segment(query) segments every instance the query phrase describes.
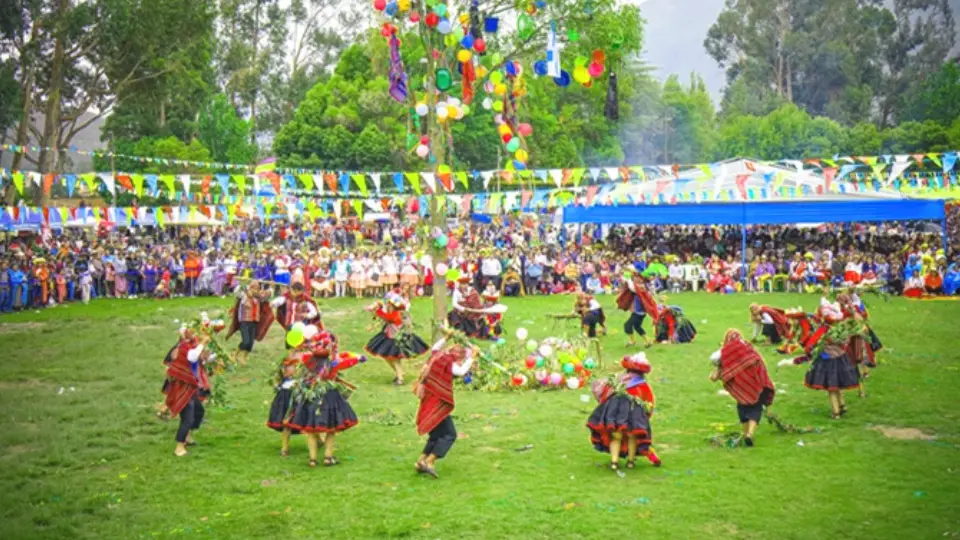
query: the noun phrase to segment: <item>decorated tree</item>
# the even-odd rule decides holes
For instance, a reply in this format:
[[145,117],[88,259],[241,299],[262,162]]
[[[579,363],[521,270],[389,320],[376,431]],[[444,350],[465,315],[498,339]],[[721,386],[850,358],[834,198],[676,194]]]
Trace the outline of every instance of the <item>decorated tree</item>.
[[[445,234],[446,209],[441,207],[438,192],[452,190],[454,180],[451,165],[456,165],[456,135],[465,136],[456,126],[472,115],[485,115],[495,128],[501,155],[506,156],[503,174],[523,181],[534,181],[528,170],[534,128],[529,122],[526,101],[533,76],[547,77],[562,91],[577,91],[569,86],[576,82],[588,96],[593,86],[607,86],[602,106],[606,118],[615,123],[620,113],[615,70],[608,69],[636,50],[622,47],[629,36],[637,37],[629,42],[639,44],[640,20],[634,8],[618,8],[614,0],[494,1],[408,0],[374,0],[373,7],[380,15],[379,25],[389,53],[389,96],[409,108],[407,147],[423,160],[429,172],[424,178],[430,193],[431,236],[434,261],[444,260],[447,241]],[[438,284],[434,288],[434,317],[438,323],[446,316],[446,290],[442,280],[456,277],[456,269],[446,276],[437,276]],[[592,33],[592,24],[616,22],[624,13],[633,17],[619,20],[620,26]],[[414,63],[403,51],[414,51]],[[623,159],[621,150],[608,157]]]

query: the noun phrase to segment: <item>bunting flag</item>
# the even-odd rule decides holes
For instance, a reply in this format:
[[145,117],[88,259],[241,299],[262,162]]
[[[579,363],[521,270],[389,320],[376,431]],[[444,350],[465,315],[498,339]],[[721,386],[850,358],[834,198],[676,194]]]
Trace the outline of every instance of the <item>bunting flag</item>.
[[599,189],[599,186],[588,186],[586,190],[586,206],[592,206],[595,197]]
[[890,174],[885,182],[889,185],[898,178],[912,165],[909,160],[909,156],[903,155],[895,156],[895,160],[891,168]]
[[[116,177],[116,181],[124,190],[128,192],[135,191],[133,184],[129,175],[123,174],[118,174]],[[50,181],[51,185],[53,181],[52,175]]]
[[471,206],[473,198],[473,195],[468,193],[462,197],[461,203],[462,207],[462,212],[465,214],[469,214],[471,211]]
[[942,166],[943,173],[946,174],[952,171],[958,159],[958,154],[955,152],[950,152],[943,155]]
[[525,190],[521,192],[521,208],[527,208],[529,203],[533,196],[533,192]]
[[237,185],[238,190],[241,198],[245,196],[246,190],[246,175],[233,175],[232,178]]
[[469,183],[468,176],[466,172],[457,172],[455,175],[458,181],[463,186],[464,190],[469,189]]
[[742,199],[746,200],[747,198],[746,183],[749,179],[751,175],[744,174],[740,175],[737,175],[736,182],[737,189]]
[[452,177],[451,173],[447,172],[436,173],[437,178],[441,184],[447,192],[453,191]]
[[369,195],[368,194],[365,175],[361,174],[353,174],[352,177],[361,195],[365,197]]
[[432,172],[423,172],[419,174],[423,180],[426,184],[431,193],[436,193],[436,175]]
[[[302,174],[298,176],[298,178],[306,191],[312,191],[314,188],[314,180],[313,175],[306,174]],[[379,191],[379,184],[378,189]]]
[[183,187],[183,193],[188,196],[190,195],[190,191],[191,179],[190,175],[184,175],[178,175],[177,178]]
[[370,176],[374,184],[375,191],[378,195],[381,190],[381,183],[382,173],[371,173]]
[[398,172],[393,174],[393,180],[396,187],[399,192],[402,193],[404,192],[403,174]]
[[[94,173],[88,173],[81,175],[81,177],[87,187],[89,192],[92,194],[96,192],[96,188],[95,184],[96,180]],[[16,172],[14,175],[14,184],[18,186],[18,190],[22,195],[23,177],[20,173],[20,181],[18,185],[17,183]]]
[[341,173],[339,180],[339,188],[341,192],[345,195],[349,194],[350,180],[350,176],[346,173]]
[[323,175],[325,184],[330,191],[335,194],[338,192],[337,185],[337,178],[335,174],[331,173],[327,173]]
[[571,174],[570,178],[572,183],[574,187],[579,187],[580,184],[587,170],[583,168],[576,168],[571,170]]
[[492,179],[494,172],[492,171],[482,171],[480,174],[483,180],[483,186],[484,190],[487,190]]
[[828,167],[823,169],[824,183],[824,191],[828,192],[830,191],[833,180],[837,173],[837,169],[832,167]]
[[76,175],[67,175],[65,179],[66,181],[66,188],[68,197],[72,197],[75,190],[76,182]]
[[557,188],[562,187],[563,183],[563,171],[560,169],[551,169],[549,172],[550,177],[554,182]]
[[131,178],[135,192],[138,197],[143,197],[143,188],[145,179],[143,175],[137,174],[131,175]]

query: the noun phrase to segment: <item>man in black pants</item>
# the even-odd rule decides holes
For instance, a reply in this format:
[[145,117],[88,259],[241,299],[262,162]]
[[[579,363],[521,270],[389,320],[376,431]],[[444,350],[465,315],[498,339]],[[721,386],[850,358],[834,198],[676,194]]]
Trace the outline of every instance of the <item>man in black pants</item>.
[[651,305],[656,305],[646,287],[642,282],[642,278],[637,280],[627,279],[626,282],[628,288],[633,294],[633,298],[631,308],[631,314],[624,326],[624,330],[628,337],[629,341],[627,346],[636,346],[636,341],[634,337],[634,333],[638,334],[644,341],[645,347],[649,348],[654,343],[647,335],[642,326],[644,320],[647,314],[647,307]]

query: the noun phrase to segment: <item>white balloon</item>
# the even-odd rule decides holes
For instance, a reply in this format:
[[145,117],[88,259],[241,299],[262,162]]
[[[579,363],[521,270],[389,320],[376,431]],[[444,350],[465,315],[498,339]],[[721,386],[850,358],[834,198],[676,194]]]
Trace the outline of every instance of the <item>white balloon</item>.
[[441,276],[445,276],[448,270],[448,268],[446,264],[442,263],[438,263],[435,268],[436,272],[436,274]]
[[297,322],[292,325],[291,330],[292,331],[297,331],[299,330],[302,334],[307,326],[303,323],[301,322]]
[[544,344],[546,345],[542,345],[539,349],[540,354],[545,358],[550,357],[553,353],[553,348],[549,345]]
[[308,325],[302,331],[303,335],[306,340],[310,340],[319,333],[319,329],[314,325]]
[[579,388],[580,382],[579,378],[575,377],[572,377],[567,379],[566,383],[569,389],[575,389]]
[[457,107],[456,109],[455,118],[456,120],[460,120],[464,117],[465,113],[463,107]]
[[446,119],[448,116],[448,110],[446,106],[445,105],[443,106],[438,106],[436,112],[438,118],[441,119]]
[[482,108],[486,110],[490,110],[492,107],[493,101],[489,98],[485,98],[482,102]]
[[447,101],[449,105],[456,107],[458,107],[461,103],[460,99],[452,96],[448,97]]
[[429,107],[424,103],[418,103],[415,108],[415,112],[420,116],[425,116],[427,115],[429,111]]
[[430,151],[428,146],[424,145],[420,145],[419,144],[416,150],[416,154],[421,158],[426,158],[429,154]]
[[437,31],[444,35],[449,34],[452,30],[451,23],[447,20],[443,20],[438,23],[437,27]]
[[516,332],[516,336],[518,340],[524,341],[527,339],[528,335],[528,331],[524,328],[518,328]]

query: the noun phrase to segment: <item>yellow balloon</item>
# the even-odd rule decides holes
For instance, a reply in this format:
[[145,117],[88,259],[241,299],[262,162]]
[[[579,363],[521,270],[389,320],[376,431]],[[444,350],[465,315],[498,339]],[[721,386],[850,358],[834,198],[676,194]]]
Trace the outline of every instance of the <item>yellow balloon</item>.
[[479,66],[478,66],[476,71],[477,73],[477,77],[482,79],[483,78],[487,76],[488,72],[487,68],[481,65]]
[[398,7],[401,12],[405,12],[409,10],[411,6],[411,0],[399,0],[398,3]]
[[589,72],[584,66],[579,66],[574,69],[573,77],[576,82],[583,84],[591,80]]
[[459,22],[463,25],[467,25],[470,21],[469,15],[468,13],[464,13],[459,16]]
[[494,93],[499,96],[502,96],[506,94],[507,90],[506,86],[502,84],[496,84],[494,88]]
[[455,118],[457,113],[457,108],[453,106],[448,106],[447,109],[449,118]]
[[459,62],[464,63],[469,62],[472,57],[472,53],[466,49],[460,49],[457,54],[457,58]]
[[527,151],[526,152],[523,148],[519,149],[515,152],[515,156],[516,160],[525,163],[529,157]]
[[505,123],[503,124],[502,124],[498,127],[498,131],[501,136],[509,134],[512,134],[512,131],[510,127]]
[[494,71],[490,76],[490,81],[494,83],[494,84],[498,84],[502,82],[503,78],[503,74],[499,71]]
[[493,103],[493,107],[492,107],[495,112],[502,112],[504,107],[503,102],[501,101],[497,101]]

